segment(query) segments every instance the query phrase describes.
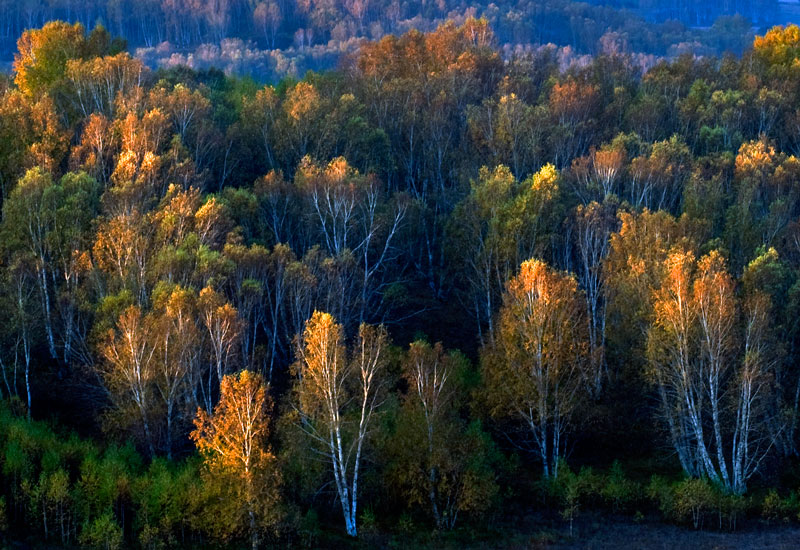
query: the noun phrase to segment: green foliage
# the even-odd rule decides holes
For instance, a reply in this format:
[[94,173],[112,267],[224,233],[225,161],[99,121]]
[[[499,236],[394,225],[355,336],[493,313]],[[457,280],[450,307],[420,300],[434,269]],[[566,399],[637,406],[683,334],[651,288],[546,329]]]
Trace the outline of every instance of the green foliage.
[[620,512],[632,512],[641,501],[643,497],[643,490],[640,484],[632,480],[627,477],[621,464],[618,460],[615,460],[606,476],[601,492],[602,496],[606,503],[611,505],[612,510]]
[[169,548],[185,542],[188,535],[193,533],[219,542],[231,542],[246,534],[238,517],[241,512],[237,502],[241,497],[229,479],[209,475],[197,456],[180,462],[157,458],[145,467],[142,457],[133,446],[99,448],[91,442],[73,435],[56,433],[48,424],[13,417],[4,405],[0,409],[0,447],[3,453],[3,476],[8,482],[0,499],[0,534],[18,537],[30,530],[39,533],[43,540],[53,544],[74,545],[105,549],[121,548],[125,542],[121,521],[124,516],[129,521],[134,539],[145,548]]
[[314,508],[309,508],[307,512],[302,517],[297,528],[298,535],[302,546],[306,548],[312,548],[316,547],[317,542],[321,536],[321,532],[318,515]]
[[674,496],[672,511],[677,521],[689,521],[695,529],[701,528],[707,516],[714,508],[717,502],[717,494],[713,487],[705,479],[687,479],[672,488]]
[[137,509],[135,530],[139,532],[142,545],[151,548],[174,546],[180,530],[191,527],[189,520],[192,514],[188,482],[197,470],[197,465],[192,463],[181,465],[172,464],[162,459],[152,461],[147,472],[136,480],[132,488],[132,500]]
[[8,515],[5,495],[0,498],[0,537],[5,537],[6,534],[9,528]]
[[768,493],[764,497],[761,506],[761,516],[767,521],[771,523],[787,523],[799,519],[800,503],[797,492],[793,491],[787,497],[781,497],[776,489],[770,489]]
[[433,346],[419,339],[412,344],[404,363],[404,376],[408,385],[408,392],[383,433],[387,477],[398,491],[408,511],[424,508],[438,530],[453,530],[459,517],[465,516],[473,521],[482,519],[497,503],[499,488],[496,478],[503,465],[503,458],[489,434],[477,420],[469,422],[464,418],[473,369],[466,357],[457,353],[446,354],[440,345]]
[[603,477],[599,475],[590,467],[583,467],[576,473],[571,470],[566,462],[562,460],[558,467],[558,477],[554,480],[552,489],[561,501],[561,516],[569,522],[570,536],[573,536],[573,522],[583,507],[588,507],[596,503],[602,493],[604,482]]
[[361,535],[368,537],[376,535],[379,528],[376,514],[371,508],[365,507],[362,511],[359,517],[359,522]]
[[[732,531],[736,530],[739,523],[751,505],[747,497],[727,492],[715,486],[705,479],[691,478],[676,482],[670,482],[663,477],[653,476],[647,489],[647,495],[658,507],[663,516],[669,520],[690,525],[696,529],[714,526]],[[764,502],[764,506],[768,508],[773,505],[768,503],[770,496]]]
[[111,513],[107,513],[85,524],[81,530],[80,541],[81,545],[100,550],[117,550],[123,547],[123,536],[122,529],[116,521]]

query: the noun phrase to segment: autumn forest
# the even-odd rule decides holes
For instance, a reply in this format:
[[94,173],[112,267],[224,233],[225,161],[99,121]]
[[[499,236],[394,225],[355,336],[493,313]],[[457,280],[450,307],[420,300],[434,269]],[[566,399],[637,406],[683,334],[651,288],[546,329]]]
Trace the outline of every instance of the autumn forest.
[[800,532],[800,27],[789,25],[760,33],[736,55],[676,55],[648,63],[624,49],[608,48],[571,63],[556,46],[514,51],[501,47],[489,19],[466,17],[430,29],[363,39],[339,57],[335,68],[265,84],[245,74],[182,66],[151,68],[108,29],[52,20],[20,33],[11,70],[0,81],[0,543],[28,547],[161,548],[425,548],[575,546],[599,522],[670,527],[678,533]]

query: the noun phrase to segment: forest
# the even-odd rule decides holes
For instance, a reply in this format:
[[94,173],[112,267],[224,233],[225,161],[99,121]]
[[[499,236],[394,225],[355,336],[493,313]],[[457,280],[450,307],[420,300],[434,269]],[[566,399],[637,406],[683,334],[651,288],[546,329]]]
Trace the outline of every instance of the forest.
[[486,18],[492,27],[496,48],[504,51],[529,50],[549,44],[562,48],[562,62],[589,62],[586,56],[610,50],[636,54],[637,63],[649,68],[662,56],[674,57],[682,53],[717,55],[729,50],[740,55],[753,41],[753,30],[795,19],[790,5],[773,0],[729,0],[712,2],[705,0],[611,0],[585,3],[573,0],[439,0],[433,1],[381,0],[0,0],[0,66],[10,67],[17,40],[24,30],[42,26],[51,19],[81,24],[88,30],[98,24],[126,39],[133,55],[153,69],[186,65],[197,70],[214,69],[275,84],[286,76],[300,78],[309,70],[332,70],[342,56],[356,51],[363,39],[378,40],[388,34],[399,35],[411,30],[430,31],[449,20],[461,24],[471,17]]
[[593,521],[666,526],[690,533],[796,529],[800,521],[800,78],[800,27],[775,27],[757,37],[741,56],[677,56],[644,70],[631,53],[606,51],[565,69],[555,46],[505,53],[487,19],[469,19],[362,43],[333,69],[269,84],[213,69],[150,68],[104,27],[54,21],[21,33],[11,73],[0,78],[0,446],[0,543],[41,547],[139,548],[304,547],[450,548],[579,543]]

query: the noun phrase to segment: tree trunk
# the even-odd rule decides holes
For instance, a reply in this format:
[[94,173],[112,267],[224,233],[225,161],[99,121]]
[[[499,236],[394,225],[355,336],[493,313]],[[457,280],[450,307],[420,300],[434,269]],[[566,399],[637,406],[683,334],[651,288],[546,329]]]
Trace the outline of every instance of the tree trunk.
[[429,497],[434,518],[438,529],[442,529],[442,518],[438,506],[438,501],[436,481],[437,475],[436,468],[433,464],[433,428],[429,422],[428,429],[428,459],[430,464],[429,471]]
[[253,498],[249,497],[248,511],[249,519],[249,524],[251,536],[251,550],[257,550],[259,545],[259,540],[254,509],[252,499]]
[[41,286],[43,302],[44,318],[49,353],[52,359],[57,359],[57,354],[54,339],[52,325],[50,299],[49,292],[45,270],[42,266],[38,271],[41,282]]
[[144,408],[140,408],[143,423],[143,427],[148,446],[149,453],[151,458],[156,456],[153,440],[152,438],[148,420]]
[[172,458],[172,412],[173,406],[172,399],[170,399],[167,408],[167,431],[166,435],[167,457],[170,461]]
[[719,415],[719,399],[717,386],[718,381],[712,379],[711,384],[712,417],[717,455],[718,467],[720,471],[724,485],[728,490],[732,487],[727,464],[724,454],[721,425]]
[[31,409],[32,411],[32,396],[30,380],[30,363],[29,354],[26,350],[25,382],[26,386],[27,400],[27,417],[30,421],[32,417]]

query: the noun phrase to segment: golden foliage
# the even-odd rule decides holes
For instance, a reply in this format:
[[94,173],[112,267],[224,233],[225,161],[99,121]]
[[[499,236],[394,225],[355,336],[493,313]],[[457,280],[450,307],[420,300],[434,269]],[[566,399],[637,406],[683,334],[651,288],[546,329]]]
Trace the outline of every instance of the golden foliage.
[[269,433],[269,417],[272,405],[268,398],[266,388],[260,375],[245,370],[236,375],[225,375],[220,385],[220,399],[211,415],[199,408],[194,422],[195,429],[190,436],[211,468],[235,473],[250,480],[258,471],[266,469],[274,459],[266,444]]
[[508,282],[498,325],[497,344],[484,350],[482,361],[486,378],[487,398],[494,416],[514,418],[525,426],[543,463],[545,476],[557,475],[557,464],[566,431],[573,413],[582,400],[581,390],[591,375],[585,305],[573,276],[553,269],[540,260],[531,259],[522,263],[519,274]]
[[774,169],[776,164],[779,159],[774,147],[769,144],[764,140],[759,140],[743,143],[740,147],[735,162],[735,166],[737,177],[746,177],[751,178],[757,181],[761,181],[767,177]]
[[537,173],[533,175],[531,182],[531,190],[541,195],[540,201],[548,201],[555,197],[558,191],[559,172],[551,162],[543,166]]
[[343,329],[329,313],[315,311],[307,323],[303,336],[303,361],[295,363],[295,370],[302,382],[303,391],[299,392],[300,408],[309,416],[325,415],[328,406],[343,400],[345,388],[342,381],[347,371]]
[[299,82],[288,92],[284,107],[289,117],[295,122],[299,121],[315,114],[320,106],[321,99],[317,90],[312,84],[304,82]]
[[[260,533],[268,527],[273,527],[280,518],[279,493],[280,480],[275,458],[269,447],[268,442],[272,405],[263,378],[258,374],[243,369],[238,375],[224,375],[220,385],[220,398],[211,415],[199,408],[194,423],[195,429],[190,435],[204,459],[213,483],[221,481],[227,485],[222,492],[239,505],[228,512],[232,514],[242,513],[246,515],[253,548],[257,548]],[[244,518],[234,516],[226,519],[228,527],[242,522]]]
[[587,118],[591,111],[595,108],[600,96],[597,86],[581,83],[574,79],[569,79],[562,83],[556,83],[552,88],[549,99],[549,105],[552,112],[561,124],[575,124]]
[[776,26],[772,28],[763,36],[756,36],[753,46],[755,56],[765,62],[770,68],[779,69],[795,69],[800,68],[800,34],[800,27],[794,24],[785,26]]
[[80,55],[85,42],[83,25],[77,23],[73,25],[59,21],[46,23],[41,29],[34,29],[23,32],[17,44],[18,50],[14,57],[15,82],[20,90],[29,97],[38,97],[44,93],[63,76],[67,61]]

